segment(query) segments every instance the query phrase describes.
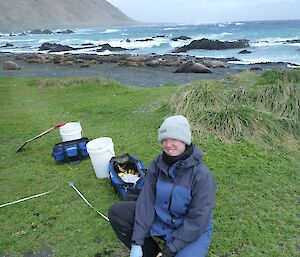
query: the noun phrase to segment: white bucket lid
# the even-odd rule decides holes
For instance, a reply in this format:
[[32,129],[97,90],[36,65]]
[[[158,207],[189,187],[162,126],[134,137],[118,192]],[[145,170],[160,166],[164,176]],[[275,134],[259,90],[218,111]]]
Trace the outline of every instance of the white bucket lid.
[[88,151],[97,151],[106,150],[110,148],[113,148],[113,145],[112,138],[108,137],[100,137],[102,138],[97,138],[90,141],[89,141],[86,145]]
[[64,133],[67,132],[75,130],[80,130],[81,132],[81,126],[79,122],[69,122],[64,125],[60,127],[60,132]]

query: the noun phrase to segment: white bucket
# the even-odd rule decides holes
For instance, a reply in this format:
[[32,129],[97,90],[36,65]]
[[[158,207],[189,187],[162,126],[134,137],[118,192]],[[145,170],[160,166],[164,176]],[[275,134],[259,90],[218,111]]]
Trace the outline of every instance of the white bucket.
[[111,158],[115,156],[112,139],[108,137],[103,137],[101,138],[97,138],[88,142],[86,145],[95,173],[97,178],[105,178],[109,177],[109,162]]
[[60,134],[63,142],[68,141],[80,139],[82,138],[82,130],[81,126],[79,122],[70,122],[60,127]]

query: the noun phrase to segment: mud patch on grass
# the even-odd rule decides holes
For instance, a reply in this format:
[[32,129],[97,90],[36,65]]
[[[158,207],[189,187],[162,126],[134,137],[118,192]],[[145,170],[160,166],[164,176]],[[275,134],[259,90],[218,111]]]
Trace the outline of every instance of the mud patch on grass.
[[116,247],[112,249],[104,249],[103,251],[99,252],[98,252],[93,256],[96,257],[116,257],[125,256],[129,256],[129,250],[124,246],[126,245],[124,245],[116,246]]
[[53,255],[55,253],[48,247],[45,248],[37,252],[28,253],[24,254],[24,257],[49,257]]
[[109,257],[107,256],[113,257],[117,257],[119,256],[115,255],[113,251],[105,249],[104,251],[100,253],[101,252],[96,253],[94,256],[95,257]]
[[98,244],[100,244],[102,240],[98,237],[96,237],[93,241],[93,243]]

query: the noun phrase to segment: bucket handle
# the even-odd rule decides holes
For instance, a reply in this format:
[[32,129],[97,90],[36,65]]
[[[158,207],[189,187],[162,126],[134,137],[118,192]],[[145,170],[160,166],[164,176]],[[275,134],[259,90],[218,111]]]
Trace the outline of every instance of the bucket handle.
[[108,150],[114,157],[115,155],[115,153],[109,149]]

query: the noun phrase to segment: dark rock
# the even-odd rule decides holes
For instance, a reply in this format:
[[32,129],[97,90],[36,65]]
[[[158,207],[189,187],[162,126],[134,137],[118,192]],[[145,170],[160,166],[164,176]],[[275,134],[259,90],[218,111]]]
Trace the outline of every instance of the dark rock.
[[60,34],[70,34],[74,33],[74,31],[67,29],[69,30],[59,31],[56,33]]
[[147,38],[145,39],[140,39],[134,40],[137,42],[142,42],[153,41],[153,38]]
[[252,67],[248,70],[257,71],[259,71],[264,70],[260,67]]
[[127,50],[126,48],[118,47],[113,47],[111,46],[107,43],[99,46],[101,46],[101,49],[97,49],[96,51],[98,52],[102,52],[107,50],[110,51],[123,51]]
[[253,53],[251,51],[247,50],[243,50],[238,53],[240,54],[248,54]]
[[51,34],[54,33],[50,30],[43,30],[43,34]]
[[176,69],[175,72],[176,73],[210,73],[212,72],[211,69],[208,68],[202,64],[198,63],[189,63],[184,65],[183,65]]
[[44,43],[39,47],[39,51],[42,51],[49,50],[55,46],[53,45],[57,45],[56,44],[48,43]]
[[300,65],[292,63],[288,63],[287,66],[287,68],[292,69],[300,69]]
[[291,40],[287,40],[284,42],[289,43],[300,43],[300,39],[295,39]]
[[93,43],[84,43],[82,44],[80,45],[82,46],[94,46]]
[[57,52],[68,51],[76,49],[74,48],[69,46],[63,45],[58,44],[57,46],[49,50],[49,52]]
[[167,36],[163,35],[157,35],[155,36],[151,37],[153,38],[165,38]]
[[0,47],[12,47],[14,45],[10,43],[7,43],[3,46]]
[[34,30],[33,30],[29,33],[32,34],[51,34],[54,33],[50,30],[48,30],[46,29],[47,30],[36,29]]
[[244,48],[249,47],[248,40],[227,41],[212,40],[204,38],[200,39],[202,40],[193,40],[190,44],[180,47],[176,48],[173,52],[174,53],[184,52],[195,49],[215,50],[229,49],[236,48]]
[[39,47],[39,51],[42,51],[49,50],[49,52],[58,52],[65,51],[74,50],[75,48],[65,45],[58,44],[54,43],[44,43]]
[[175,37],[170,40],[174,41],[183,40],[187,40],[192,39],[190,37],[186,36],[177,36],[179,37]]
[[235,61],[239,61],[241,60],[234,57],[227,57],[229,58],[225,58],[224,57],[225,61],[230,62]]

